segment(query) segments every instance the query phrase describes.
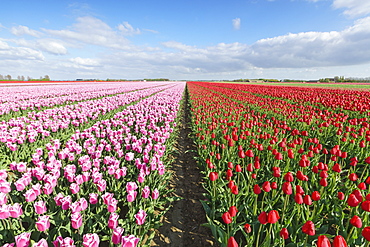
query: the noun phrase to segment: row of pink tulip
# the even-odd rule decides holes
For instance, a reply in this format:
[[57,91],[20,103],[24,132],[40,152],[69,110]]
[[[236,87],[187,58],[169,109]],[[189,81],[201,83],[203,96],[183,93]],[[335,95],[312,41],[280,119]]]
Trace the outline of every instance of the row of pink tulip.
[[155,210],[163,206],[168,200],[163,196],[167,193],[166,184],[170,174],[166,172],[165,153],[172,133],[176,125],[175,121],[185,83],[177,83],[161,91],[130,106],[110,119],[99,120],[91,127],[84,130],[76,130],[65,143],[55,139],[36,150],[32,155],[32,162],[12,162],[8,168],[0,171],[0,226],[7,232],[0,238],[0,242],[9,242],[8,246],[28,246],[33,243],[37,246],[72,246],[76,245],[91,246],[98,246],[100,241],[107,241],[124,246],[135,246],[141,241],[141,237],[159,220],[160,215],[155,214]]
[[[46,137],[51,135],[51,132],[56,132],[62,129],[69,129],[72,125],[76,127],[80,125],[96,119],[100,116],[105,114],[113,110],[147,96],[169,86],[166,84],[162,86],[151,87],[146,89],[123,94],[118,94],[113,96],[79,102],[78,104],[72,104],[48,109],[36,112],[37,111],[28,112],[27,116],[23,116],[11,119],[7,122],[3,122],[0,126],[0,142],[3,142],[4,153],[6,149],[13,151],[17,151],[19,145],[21,145],[28,141],[30,143],[34,142],[38,139]],[[130,90],[126,85],[126,91]]]
[[[70,104],[70,103],[93,99],[126,92],[151,87],[159,86],[164,84],[163,82],[149,83],[143,83],[128,82],[123,84],[111,83],[100,83],[76,85],[75,84],[61,85],[38,85],[19,87],[0,87],[1,95],[4,95],[0,102],[0,115],[4,115],[26,110],[39,110],[43,107],[54,107],[58,105]],[[20,87],[23,90],[19,90]]]

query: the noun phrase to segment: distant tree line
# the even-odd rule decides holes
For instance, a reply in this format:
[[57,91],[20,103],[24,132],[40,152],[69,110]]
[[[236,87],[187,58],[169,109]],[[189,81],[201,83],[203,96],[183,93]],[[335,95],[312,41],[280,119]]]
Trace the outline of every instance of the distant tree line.
[[23,75],[13,79],[11,75],[1,75],[0,73],[0,81],[50,81],[50,77],[47,75],[46,74],[43,78],[41,75],[39,79],[34,79],[28,76],[27,75],[27,80]]
[[360,78],[354,77],[350,77],[346,78],[343,76],[336,76],[332,78],[322,78],[318,81],[323,82],[349,82],[347,83],[354,82],[370,82],[370,77]]

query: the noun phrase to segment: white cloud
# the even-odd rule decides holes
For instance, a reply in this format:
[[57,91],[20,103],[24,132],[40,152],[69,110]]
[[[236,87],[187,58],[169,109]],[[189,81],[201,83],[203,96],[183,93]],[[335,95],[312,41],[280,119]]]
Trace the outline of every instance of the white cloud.
[[233,27],[235,30],[239,30],[241,25],[241,19],[240,18],[236,18],[232,20]]
[[19,25],[19,26],[11,28],[11,33],[17,36],[26,35],[35,36],[33,37],[38,37],[42,34],[41,33],[35,30],[33,30],[26,26]]
[[341,8],[345,8],[344,14],[350,17],[357,17],[364,16],[370,14],[370,1],[366,0],[333,0],[333,7],[337,9]]
[[68,53],[67,49],[61,42],[56,40],[43,39],[37,41],[37,47],[42,50],[54,55],[64,55]]
[[81,66],[90,67],[97,67],[101,66],[98,60],[97,59],[87,58],[76,57],[69,60],[71,61],[77,65]]
[[117,26],[118,30],[119,30],[125,35],[130,35],[139,34],[141,33],[140,29],[136,28],[135,30],[128,22],[122,22],[124,23]]
[[107,24],[101,20],[90,16],[76,18],[77,22],[67,29],[57,30],[44,29],[42,30],[50,35],[56,36],[64,40],[68,40],[74,42],[81,42],[85,44],[89,44],[112,48],[117,49],[129,49],[129,41],[122,35],[115,31]]
[[13,47],[4,41],[0,40],[0,60],[40,60],[40,61],[44,60],[44,58],[43,54],[39,51],[30,48],[24,47]]
[[294,34],[289,34],[272,38],[264,39],[258,41],[251,46],[250,54],[245,59],[249,61],[256,66],[269,68],[276,67],[304,67],[327,66],[334,66],[365,63],[370,61],[370,26],[370,16],[356,21],[353,26],[339,32],[306,32]]
[[0,50],[4,50],[9,49],[9,45],[5,42],[1,40],[0,41]]
[[27,47],[36,50],[40,50],[55,55],[64,55],[68,53],[67,49],[63,43],[65,43],[59,40],[49,39],[25,40],[27,39],[12,39],[11,41],[21,47]]

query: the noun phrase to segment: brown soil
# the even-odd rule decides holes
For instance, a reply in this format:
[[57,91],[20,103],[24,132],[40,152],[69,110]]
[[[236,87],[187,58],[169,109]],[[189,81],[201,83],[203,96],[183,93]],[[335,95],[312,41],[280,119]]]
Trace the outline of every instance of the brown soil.
[[182,199],[174,202],[171,209],[164,215],[163,224],[156,232],[156,235],[150,246],[171,246],[175,247],[190,246],[200,247],[205,246],[216,246],[215,242],[210,229],[200,225],[206,222],[205,214],[200,201],[205,199],[203,195],[205,191],[202,186],[202,176],[194,158],[196,155],[196,147],[190,137],[191,132],[190,125],[190,114],[186,94],[186,100],[183,106],[183,115],[181,119],[178,141],[175,147],[178,149],[172,169],[173,177],[170,183],[170,187],[175,189],[173,196],[181,197]]

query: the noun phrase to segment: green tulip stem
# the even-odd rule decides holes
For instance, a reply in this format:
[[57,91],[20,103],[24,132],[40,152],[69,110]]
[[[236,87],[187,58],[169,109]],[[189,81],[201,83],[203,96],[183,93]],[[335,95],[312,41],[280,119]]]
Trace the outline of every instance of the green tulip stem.
[[346,227],[346,232],[348,232],[349,227],[352,214],[352,209],[354,208],[350,207],[350,211],[348,217],[348,219]]
[[353,232],[356,227],[352,227],[350,233],[347,235],[346,242],[348,242]]
[[307,244],[308,239],[308,235],[306,235],[304,242],[305,243],[301,246],[306,246]]
[[261,223],[260,225],[257,236],[256,243],[255,241],[256,245],[254,246],[259,247],[259,238],[261,233],[262,227],[263,226]]
[[281,222],[284,222],[284,218],[287,204],[288,199],[289,201],[289,196],[287,193],[285,200],[284,201],[284,205],[282,213]]

